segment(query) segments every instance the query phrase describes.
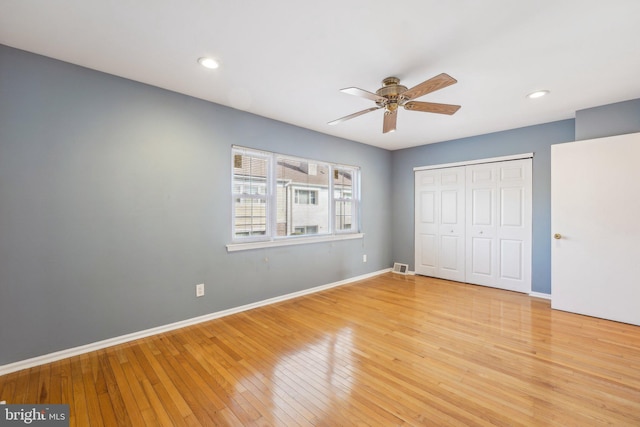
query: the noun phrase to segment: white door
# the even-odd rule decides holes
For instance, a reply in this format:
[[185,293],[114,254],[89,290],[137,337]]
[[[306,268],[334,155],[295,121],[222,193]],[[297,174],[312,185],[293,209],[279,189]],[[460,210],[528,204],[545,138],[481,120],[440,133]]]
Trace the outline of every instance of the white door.
[[439,224],[437,201],[439,198],[439,182],[440,172],[435,170],[415,172],[415,272],[418,274],[436,277],[438,266],[438,256],[437,247],[439,228]]
[[531,266],[532,159],[518,160],[474,165],[466,167],[466,235],[466,282],[526,293],[531,292]]
[[450,280],[463,281],[465,277],[464,266],[465,249],[464,240],[464,167],[459,167],[433,170],[417,171],[415,175],[415,224],[416,228],[415,243],[416,273]]
[[552,233],[557,234],[552,241],[552,308],[640,325],[640,172],[638,164],[640,157],[640,133],[551,146],[552,208]]
[[466,219],[467,227],[466,250],[466,280],[470,283],[488,286],[494,286],[498,276],[497,235],[497,172],[494,164],[482,164],[468,167],[466,171]]

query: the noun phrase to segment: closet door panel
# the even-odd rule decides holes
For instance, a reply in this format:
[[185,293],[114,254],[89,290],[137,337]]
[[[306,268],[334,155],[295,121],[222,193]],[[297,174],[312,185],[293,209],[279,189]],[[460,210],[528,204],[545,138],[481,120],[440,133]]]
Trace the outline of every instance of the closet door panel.
[[491,164],[480,164],[466,167],[466,197],[467,201],[466,210],[466,282],[481,285],[492,286],[497,276],[497,266],[495,242],[496,234],[496,185],[497,179],[495,166]]
[[460,238],[455,236],[441,236],[440,253],[441,257],[440,268],[447,271],[441,275],[445,275],[450,272],[456,273],[459,269],[459,264],[460,260],[458,254],[458,248],[460,244]]
[[493,206],[495,202],[494,199],[494,190],[490,188],[483,188],[477,189],[471,189],[471,225],[474,227],[494,227],[494,221]]
[[500,279],[522,281],[524,274],[523,261],[523,242],[519,240],[510,240],[502,239],[500,242]]
[[415,173],[415,270],[417,274],[432,276],[436,274],[438,266],[439,228],[439,173],[432,171],[420,171]]
[[436,276],[445,279],[459,281],[465,281],[465,212],[464,208],[465,200],[465,171],[464,166],[441,170],[440,183],[440,228],[439,232],[440,240],[439,254],[440,260]]
[[501,227],[515,227],[520,229],[525,226],[524,222],[525,222],[524,214],[525,202],[524,188],[520,187],[518,188],[504,188],[501,190],[500,199],[501,203],[500,208]]
[[498,180],[497,185],[498,198],[497,221],[498,225],[496,231],[499,244],[495,245],[498,251],[497,257],[499,273],[494,286],[504,289],[527,293],[531,292],[531,244],[532,178],[531,171],[532,163],[531,159],[496,163]]
[[437,170],[417,171],[415,175],[416,212],[415,237],[415,247],[416,273],[451,280],[464,281],[464,266],[465,246],[464,241],[464,168],[450,168]]
[[425,272],[420,274],[427,274],[427,271],[431,272],[431,274],[434,274],[437,267],[437,237],[434,235],[423,235],[419,238],[421,239],[420,243],[421,251],[420,260],[420,264],[425,271]]
[[494,267],[495,263],[493,259],[493,239],[487,238],[471,237],[471,252],[470,269],[468,269],[468,274],[475,276],[482,277],[482,279],[490,279],[494,274]]

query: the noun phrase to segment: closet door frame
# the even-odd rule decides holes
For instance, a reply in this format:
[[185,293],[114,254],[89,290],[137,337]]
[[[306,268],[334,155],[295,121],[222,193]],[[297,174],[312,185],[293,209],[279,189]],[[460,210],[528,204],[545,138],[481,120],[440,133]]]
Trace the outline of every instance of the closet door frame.
[[508,161],[511,160],[518,160],[530,158],[534,158],[534,153],[522,153],[522,154],[506,156],[473,160],[451,163],[431,165],[426,166],[414,167],[413,172],[417,171],[426,170],[448,168],[452,167],[465,166],[487,163]]

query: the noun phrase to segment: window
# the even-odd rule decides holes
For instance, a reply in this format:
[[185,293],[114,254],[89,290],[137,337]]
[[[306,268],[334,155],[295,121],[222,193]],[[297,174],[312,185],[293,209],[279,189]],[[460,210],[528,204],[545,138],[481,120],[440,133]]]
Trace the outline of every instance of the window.
[[359,233],[359,168],[299,158],[234,146],[232,152],[233,241],[237,243],[256,241],[271,241],[304,236],[329,236],[340,234]]
[[307,190],[295,189],[295,204],[310,204],[317,205],[317,196],[318,192],[313,190]]

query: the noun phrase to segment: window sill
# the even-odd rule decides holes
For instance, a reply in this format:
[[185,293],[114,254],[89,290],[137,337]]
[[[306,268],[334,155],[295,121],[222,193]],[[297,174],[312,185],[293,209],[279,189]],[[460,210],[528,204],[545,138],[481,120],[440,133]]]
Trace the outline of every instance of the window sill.
[[313,237],[309,237],[291,238],[279,240],[228,244],[226,246],[228,252],[231,252],[256,249],[286,246],[336,241],[356,239],[364,238],[364,233],[352,233],[348,234],[342,234]]

